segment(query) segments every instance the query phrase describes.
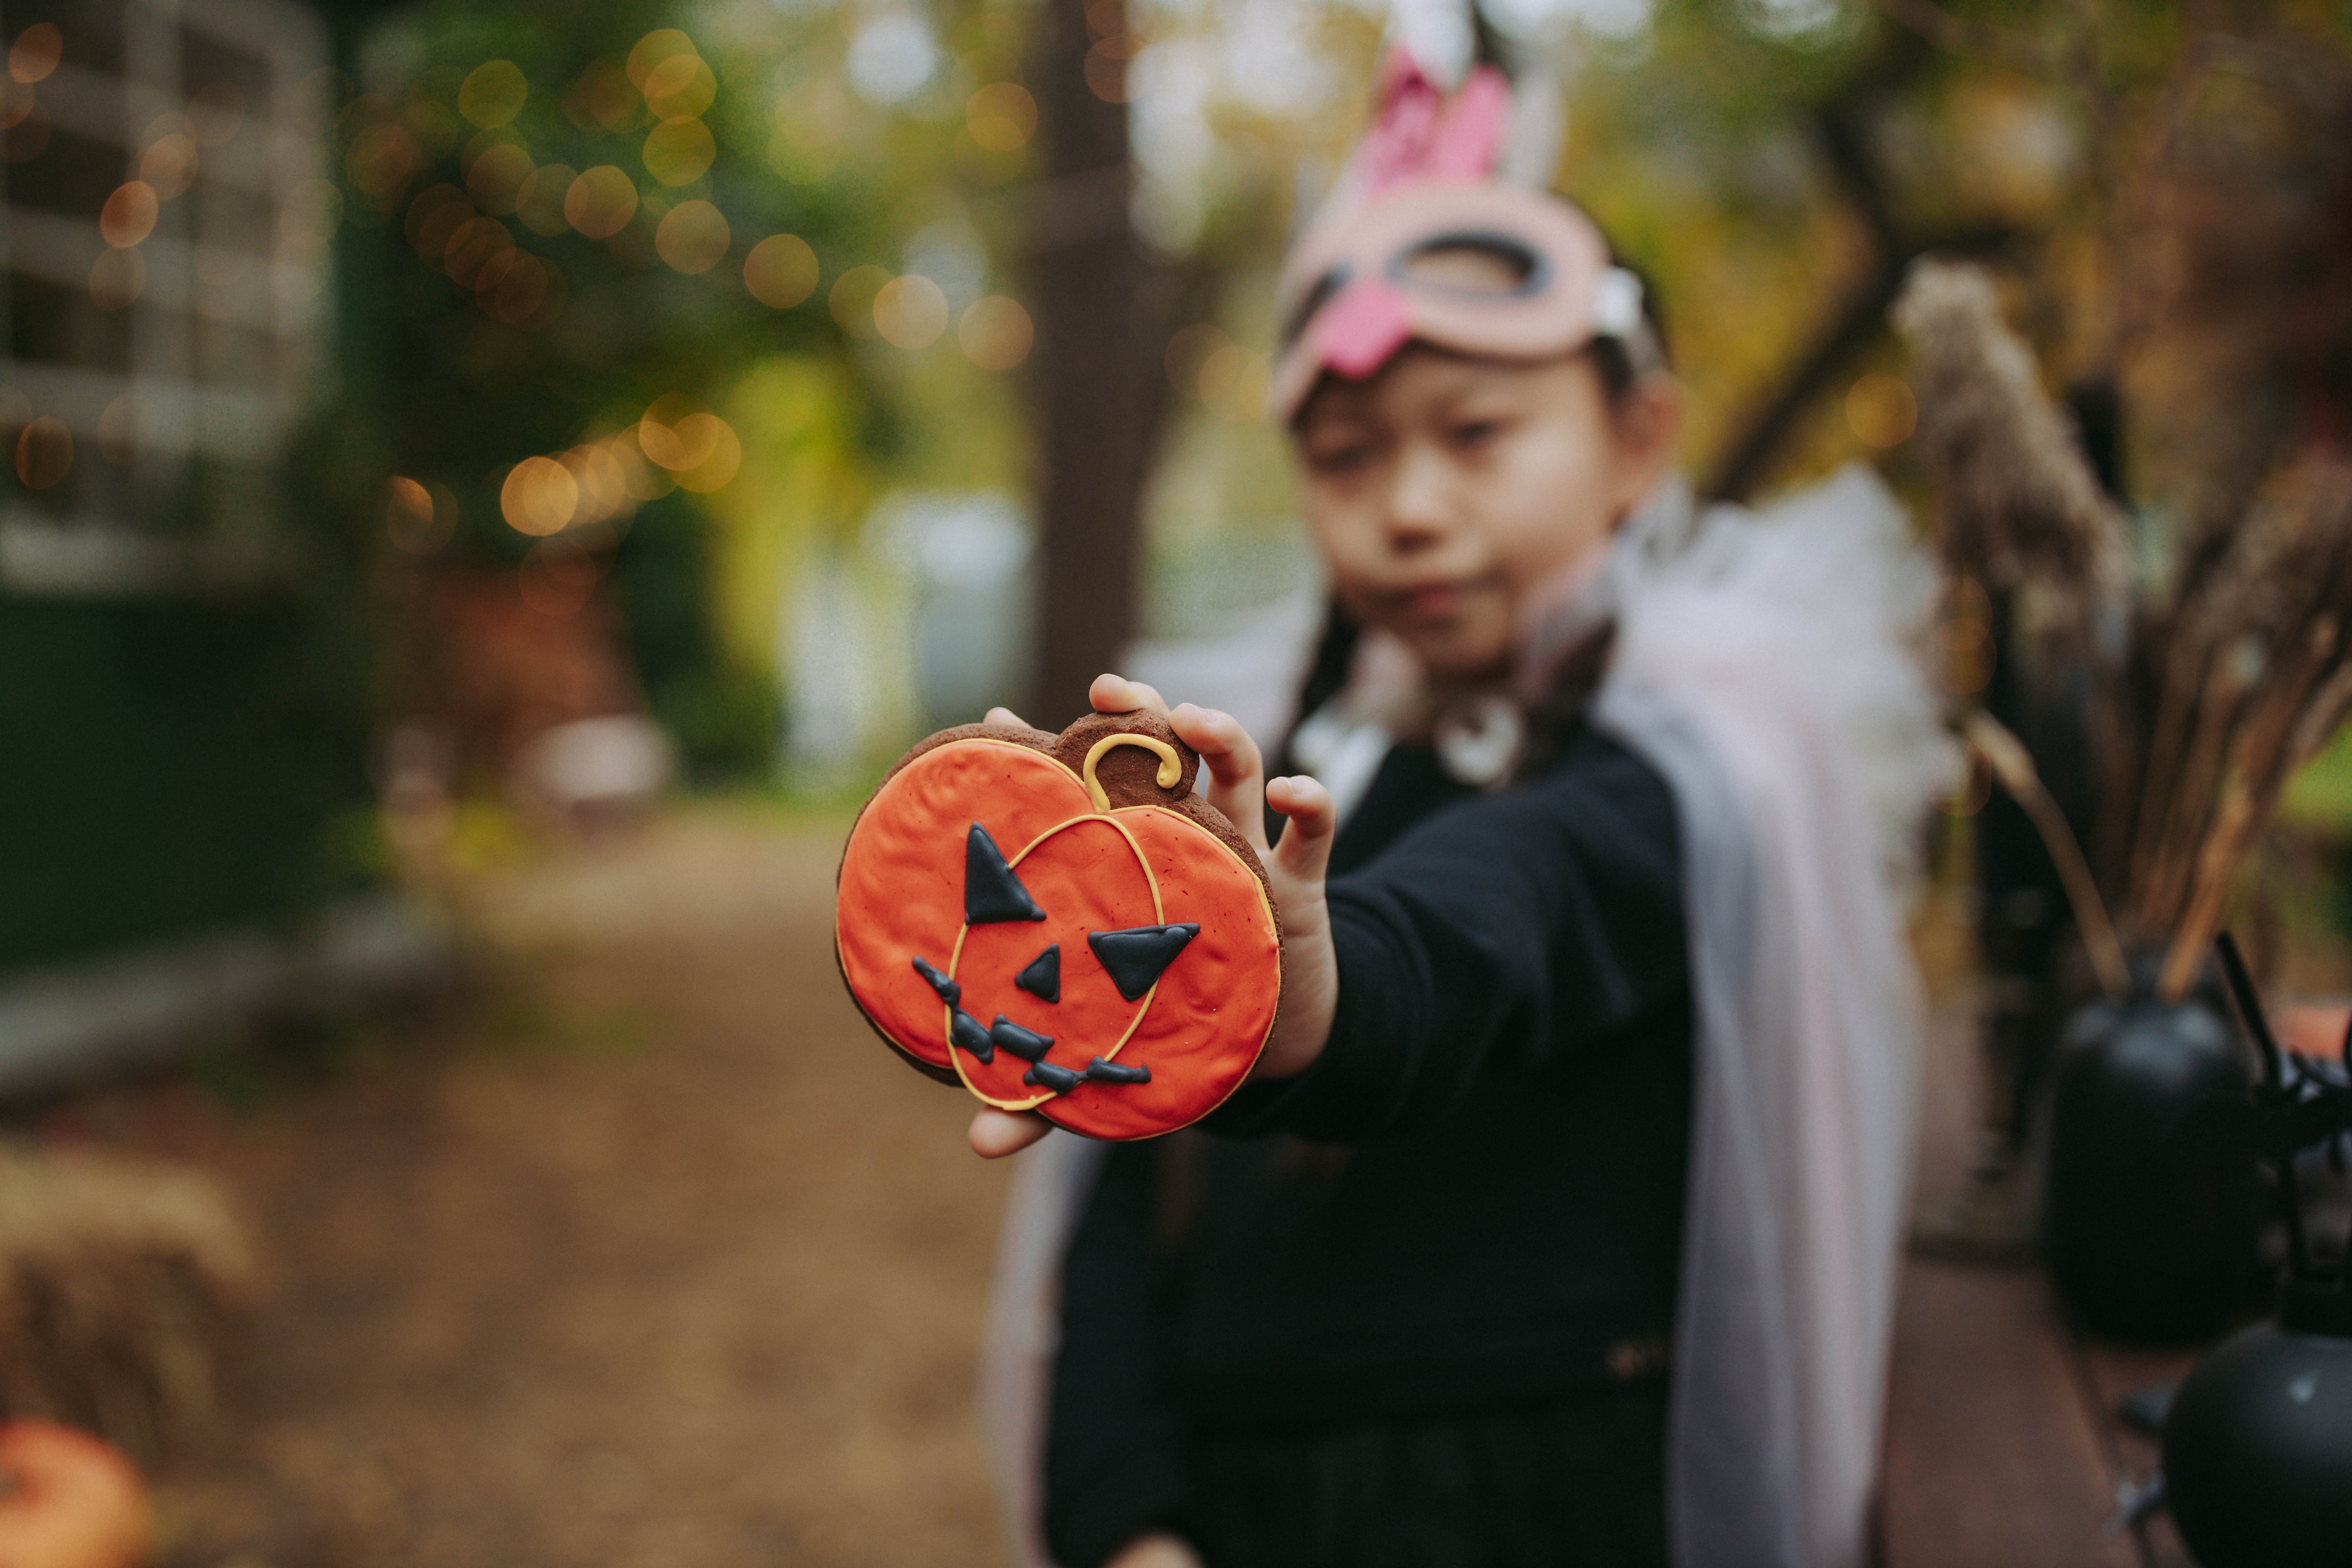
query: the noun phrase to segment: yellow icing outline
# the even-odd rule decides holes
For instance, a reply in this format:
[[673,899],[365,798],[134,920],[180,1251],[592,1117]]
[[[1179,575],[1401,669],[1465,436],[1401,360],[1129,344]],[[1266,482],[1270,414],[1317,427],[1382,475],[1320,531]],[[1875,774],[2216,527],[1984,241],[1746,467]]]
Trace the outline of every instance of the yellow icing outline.
[[1154,778],[1161,789],[1173,789],[1181,779],[1182,764],[1175,750],[1165,742],[1148,735],[1122,732],[1101,737],[1087,752],[1080,777],[1098,815],[1111,815],[1112,808],[1096,776],[1098,762],[1110,750],[1124,745],[1139,747],[1155,754],[1161,760]]

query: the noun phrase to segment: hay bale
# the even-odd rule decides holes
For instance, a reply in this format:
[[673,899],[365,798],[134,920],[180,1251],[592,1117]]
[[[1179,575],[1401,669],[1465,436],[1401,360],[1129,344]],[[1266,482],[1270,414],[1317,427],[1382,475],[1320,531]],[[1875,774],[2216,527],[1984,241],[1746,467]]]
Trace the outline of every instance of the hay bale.
[[219,1414],[221,1363],[231,1327],[249,1302],[253,1268],[249,1245],[222,1191],[207,1176],[181,1168],[89,1154],[45,1155],[0,1144],[0,1415],[47,1417],[97,1432],[144,1461],[158,1462],[168,1448],[204,1431]]

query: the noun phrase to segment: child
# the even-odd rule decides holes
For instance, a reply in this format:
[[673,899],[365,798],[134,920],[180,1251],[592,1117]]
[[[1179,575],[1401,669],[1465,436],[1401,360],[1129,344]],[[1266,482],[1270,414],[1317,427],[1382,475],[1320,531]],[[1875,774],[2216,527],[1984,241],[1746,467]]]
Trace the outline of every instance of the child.
[[[1576,208],[1492,178],[1509,104],[1499,76],[1475,71],[1450,104],[1402,62],[1376,127],[1286,275],[1290,329],[1275,384],[1339,609],[1291,751],[1322,775],[1264,781],[1258,747],[1225,715],[1184,704],[1167,717],[1206,762],[1210,799],[1248,832],[1273,808],[1287,824],[1265,858],[1286,936],[1283,1011],[1256,1074],[1198,1133],[1108,1148],[1059,1136],[1027,1156],[992,1332],[989,1394],[1029,1553],[1068,1568],[1668,1563],[1684,1568],[1857,1568],[1865,1559],[1918,1018],[1892,870],[1937,768],[1931,702],[1899,637],[1927,587],[1884,490],[1850,474],[1767,518],[1713,512],[1689,544],[1689,508],[1667,473],[1680,406],[1634,282]],[[1042,1122],[983,1110],[971,1139],[991,1156],[1036,1141]],[[1098,710],[1161,709],[1158,692],[1107,675],[1092,691]]]

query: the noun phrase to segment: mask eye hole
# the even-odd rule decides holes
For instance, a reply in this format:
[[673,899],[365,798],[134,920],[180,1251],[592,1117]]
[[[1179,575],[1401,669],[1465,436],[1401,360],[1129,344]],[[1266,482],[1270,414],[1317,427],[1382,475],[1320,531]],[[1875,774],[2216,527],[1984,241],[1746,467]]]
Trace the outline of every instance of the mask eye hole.
[[1349,280],[1349,269],[1343,265],[1333,268],[1320,277],[1302,299],[1287,321],[1281,342],[1286,348],[1295,342],[1303,332],[1315,315],[1340,291]]
[[1473,296],[1520,298],[1540,293],[1549,282],[1549,269],[1543,257],[1531,247],[1507,235],[1484,232],[1453,232],[1428,237],[1405,249],[1390,265],[1391,278],[1421,289]]

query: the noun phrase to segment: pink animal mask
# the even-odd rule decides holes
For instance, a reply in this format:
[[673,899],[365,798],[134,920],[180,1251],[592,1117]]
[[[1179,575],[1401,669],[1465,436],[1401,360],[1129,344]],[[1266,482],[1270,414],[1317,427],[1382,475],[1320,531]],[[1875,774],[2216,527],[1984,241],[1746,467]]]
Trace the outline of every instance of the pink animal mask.
[[[1493,67],[1475,68],[1449,102],[1402,50],[1391,58],[1382,110],[1327,205],[1292,252],[1278,291],[1286,333],[1276,360],[1267,411],[1278,424],[1288,425],[1324,370],[1353,380],[1370,377],[1412,340],[1475,355],[1533,361],[1566,354],[1597,336],[1613,336],[1637,346],[1637,363],[1656,354],[1642,319],[1640,282],[1610,261],[1606,243],[1590,219],[1564,200],[1496,177],[1511,107],[1508,86]],[[1432,258],[1446,253],[1475,252],[1517,279],[1507,287],[1466,286],[1427,266]]]

